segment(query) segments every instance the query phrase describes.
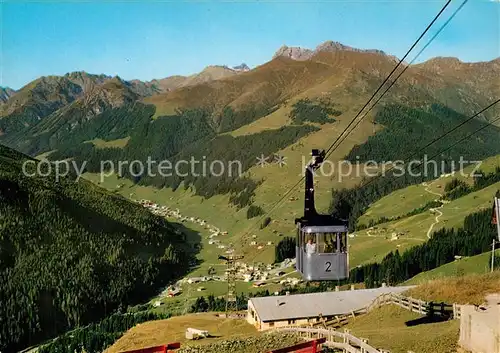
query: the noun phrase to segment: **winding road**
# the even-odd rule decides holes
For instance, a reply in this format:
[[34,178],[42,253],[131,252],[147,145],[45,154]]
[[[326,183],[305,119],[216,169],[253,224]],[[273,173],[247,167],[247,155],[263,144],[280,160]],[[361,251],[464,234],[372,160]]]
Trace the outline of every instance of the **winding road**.
[[439,209],[443,207],[445,205],[443,205],[438,208],[431,209],[431,211],[434,211],[440,214],[435,217],[435,222],[432,224],[430,226],[427,232],[427,238],[430,239],[431,237],[431,233],[435,225],[436,225],[439,223],[439,219],[443,214]]
[[[431,212],[437,212],[438,214],[435,218],[435,222],[431,224],[428,230],[426,235],[429,240],[431,237],[431,233],[433,229],[440,221],[439,218],[444,214],[439,210],[445,205],[443,204],[439,207],[430,209]],[[425,187],[425,191],[429,193],[440,197],[440,198],[444,195],[430,190],[429,188],[432,184],[433,183],[428,184],[424,183],[422,184],[427,187]],[[439,199],[435,200],[439,202]]]
[[435,192],[431,190],[429,190],[429,188],[433,183],[427,185],[427,183],[423,183],[424,186],[426,186],[425,191],[431,194],[441,197],[443,196],[442,194]]

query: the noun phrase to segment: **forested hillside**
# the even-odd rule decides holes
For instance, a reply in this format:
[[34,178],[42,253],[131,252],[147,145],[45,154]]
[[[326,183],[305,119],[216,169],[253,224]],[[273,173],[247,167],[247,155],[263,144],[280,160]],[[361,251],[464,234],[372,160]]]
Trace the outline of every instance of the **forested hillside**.
[[[255,164],[255,156],[262,154],[269,156],[311,132],[317,131],[316,127],[309,125],[288,126],[252,135],[233,137],[229,135],[217,135],[217,125],[212,121],[210,112],[203,109],[180,110],[176,115],[161,117],[151,120],[155,110],[155,106],[139,103],[133,103],[117,108],[106,110],[86,123],[69,128],[68,118],[60,119],[60,123],[48,124],[53,118],[49,117],[37,129],[40,133],[34,133],[30,139],[20,137],[16,146],[25,152],[34,155],[56,149],[48,158],[52,160],[60,160],[73,157],[79,166],[85,162],[87,172],[101,172],[101,161],[112,161],[116,167],[119,161],[141,161],[145,167],[148,158],[158,163],[167,159],[172,165],[181,160],[189,161],[193,158],[198,161],[206,160],[209,166],[212,161],[221,161],[225,167],[229,167],[232,161],[240,161],[242,174]],[[156,177],[147,175],[133,176],[128,166],[116,172],[142,185],[152,185],[156,187],[170,187],[176,190],[182,181],[186,187],[195,186],[196,194],[208,197],[218,194],[230,193],[234,204],[243,207],[250,204],[259,181],[239,176],[238,168],[233,168],[230,176],[228,168],[221,177],[204,174],[199,163],[196,172],[191,174],[188,165],[181,165],[179,175],[160,176],[157,163],[152,171]],[[226,124],[238,124],[238,120],[256,114],[253,110],[240,112],[239,116],[230,109],[226,109],[220,118],[222,126]],[[85,142],[95,139],[112,140],[131,137],[124,148],[101,148]]]
[[162,218],[154,216],[143,208],[111,194],[85,181],[74,182],[68,178],[55,183],[53,177],[28,177],[22,173],[22,162],[28,158],[0,145],[0,351],[6,352],[25,347],[61,333],[68,329],[101,319],[119,308],[145,300],[164,284],[182,274],[189,264],[191,251],[186,244],[183,234]]
[[[423,152],[418,151],[420,146],[444,134],[453,127],[464,121],[469,117],[440,104],[433,104],[429,107],[415,108],[397,104],[391,104],[378,110],[374,120],[375,124],[380,124],[385,127],[373,136],[369,137],[365,143],[355,146],[345,158],[352,161],[359,160],[363,162],[370,160],[381,162],[404,160],[409,163],[408,158],[417,159],[423,159],[425,154],[430,158],[438,154],[434,158],[440,169],[441,161],[445,161],[449,167],[453,160],[458,163],[461,156],[467,161],[479,160],[500,153],[500,128],[493,126],[478,132],[464,143],[458,144],[441,156],[439,152],[486,125],[484,121],[477,119],[471,121],[459,129],[426,148]],[[435,174],[440,172],[431,166],[427,169],[436,177],[440,176]]]

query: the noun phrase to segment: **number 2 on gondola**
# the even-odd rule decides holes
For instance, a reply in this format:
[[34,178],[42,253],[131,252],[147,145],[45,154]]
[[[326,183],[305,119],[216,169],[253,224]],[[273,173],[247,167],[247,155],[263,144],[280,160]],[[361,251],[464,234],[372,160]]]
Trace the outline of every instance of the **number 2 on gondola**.
[[331,272],[331,264],[332,266],[331,262],[327,261],[325,264],[325,272]]

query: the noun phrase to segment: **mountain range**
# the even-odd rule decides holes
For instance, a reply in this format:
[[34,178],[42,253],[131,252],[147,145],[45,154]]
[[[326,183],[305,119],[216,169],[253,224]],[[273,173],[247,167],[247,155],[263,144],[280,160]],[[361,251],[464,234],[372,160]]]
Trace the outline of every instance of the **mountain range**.
[[[142,175],[134,168],[116,170],[107,186],[115,192],[135,198],[154,197],[159,204],[186,207],[192,214],[229,231],[223,240],[234,243],[243,254],[253,253],[248,230],[255,231],[255,243],[272,245],[278,235],[293,234],[294,225],[291,221],[302,213],[301,188],[294,191],[259,230],[252,228],[257,216],[263,215],[295,185],[305,156],[309,156],[312,148],[326,148],[335,140],[396,64],[396,58],[379,50],[362,50],[329,40],[313,49],[282,46],[269,61],[251,69],[245,63],[234,67],[213,65],[191,76],[175,76],[149,81],[125,80],[117,76],[74,72],[61,76],[40,77],[16,91],[6,88],[0,88],[0,145],[0,173],[0,255],[0,299],[9,298],[0,310],[9,320],[0,325],[0,348],[23,348],[51,337],[67,329],[95,321],[115,309],[136,303],[155,292],[161,284],[179,275],[172,268],[183,270],[189,266],[191,251],[184,236],[169,223],[146,210],[84,180],[76,184],[69,178],[58,184],[45,177],[28,178],[21,171],[22,162],[41,155],[51,161],[69,160],[84,168],[86,178],[93,179],[101,170],[101,162],[139,161],[146,165],[146,160],[178,162],[189,160],[223,161],[224,166],[235,160],[241,162],[242,174],[205,175],[190,173],[181,168],[175,176]],[[333,163],[346,159],[352,162],[379,161],[405,159],[436,136],[442,135],[500,97],[500,58],[487,62],[465,63],[456,58],[438,57],[419,64],[400,67],[406,71],[371,112],[333,152],[329,158]],[[367,187],[358,185],[364,177],[350,175],[341,181],[337,170],[330,177],[318,178],[317,208],[349,216],[353,228],[373,203],[394,191],[435,177],[381,178]],[[424,149],[424,153],[434,156],[446,165],[462,156],[475,161],[500,154],[500,124],[488,124],[500,111],[496,106]],[[273,159],[276,155],[286,156],[286,165],[269,164],[266,168],[256,165],[256,155]],[[258,261],[273,263],[275,247],[262,247],[263,256]],[[258,254],[245,260],[255,261]]]
[[[271,61],[255,68],[250,75],[232,80],[223,80],[251,70],[245,63],[234,67],[218,65],[209,66],[199,73],[188,76],[175,76],[149,81],[132,80],[126,81],[116,77],[89,74],[85,72],[75,72],[60,76],[51,76],[43,77],[31,82],[17,91],[0,87],[0,118],[9,117],[24,109],[23,115],[40,119],[85,95],[93,95],[97,92],[93,89],[113,79],[122,82],[116,86],[122,85],[139,99],[164,94],[160,97],[145,100],[160,106],[173,99],[188,101],[193,99],[181,97],[204,90],[225,91],[225,86],[234,85],[237,90],[242,86],[246,86],[239,92],[231,92],[232,97],[239,98],[237,104],[247,100],[272,86],[276,87],[282,97],[292,98],[294,94],[288,94],[283,91],[292,90],[298,93],[321,83],[328,89],[328,80],[341,76],[345,77],[343,85],[347,86],[349,79],[360,80],[376,79],[381,77],[385,70],[394,64],[396,58],[376,49],[363,50],[351,47],[338,42],[326,41],[312,50],[300,47],[283,46],[276,51]],[[461,84],[465,95],[471,91],[481,91],[483,87],[492,92],[500,88],[498,83],[491,79],[498,70],[500,58],[487,63],[464,63],[455,58],[434,58],[422,64],[414,65],[402,79],[408,84],[416,83],[427,91],[442,91],[455,84]],[[275,82],[271,82],[274,75],[281,75],[285,70],[298,73],[302,70],[307,71],[301,74],[307,83],[282,81],[285,87],[277,87]],[[462,77],[467,77],[469,82],[458,82]],[[295,64],[286,61],[287,59],[302,62]],[[366,77],[349,77],[349,75],[366,75]],[[186,88],[196,86],[193,90]],[[435,95],[442,92],[431,92]],[[177,94],[167,94],[173,91]],[[238,94],[244,97],[234,97]],[[105,90],[109,92],[109,86]]]
[[374,53],[383,55],[387,55],[383,51],[374,49],[367,49],[369,50],[355,48],[348,46],[338,42],[331,41],[327,41],[317,46],[314,50],[300,47],[289,47],[286,45],[284,45],[277,50],[273,57],[274,58],[282,56],[283,57],[287,57],[291,59],[300,61],[304,60],[308,60],[317,54],[323,52],[327,52],[350,51],[368,53]]
[[[75,72],[60,76],[47,76],[34,80],[16,92],[4,88],[1,95],[10,97],[0,104],[0,142],[33,156],[51,152],[50,158],[72,158],[91,161],[87,171],[96,171],[98,158],[145,160],[148,155],[164,159],[175,159],[209,152],[213,159],[243,158],[245,176],[217,182],[209,177],[137,178],[135,182],[158,187],[167,186],[175,189],[182,183],[204,197],[225,194],[231,195],[231,203],[245,208],[253,203],[266,203],[261,195],[267,187],[278,186],[289,175],[278,172],[267,175],[252,167],[255,156],[265,152],[270,155],[276,152],[307,155],[312,147],[326,147],[376,89],[395,65],[397,59],[379,50],[362,50],[328,40],[312,50],[285,46],[278,49],[271,60],[250,70],[245,63],[232,68],[225,66],[209,66],[199,73],[189,76],[174,76],[145,82],[83,72]],[[386,155],[401,157],[411,146],[398,146],[402,138],[425,140],[431,133],[446,130],[445,124],[455,123],[489,104],[500,95],[500,82],[494,78],[500,75],[500,58],[487,62],[465,63],[455,58],[438,57],[419,64],[404,67],[406,71],[368,117],[331,158],[338,160],[363,152],[364,158]],[[500,146],[500,142],[480,141],[497,134],[493,126],[471,144],[476,158],[483,158],[496,153]],[[492,119],[500,110],[494,107],[454,135],[458,138],[478,124]],[[414,126],[413,135],[390,125],[397,118],[409,127]],[[465,151],[456,146],[451,154]],[[378,151],[369,150],[376,143]],[[395,119],[386,120],[387,113]],[[104,141],[100,147],[95,141]],[[296,160],[293,167],[300,168]]]

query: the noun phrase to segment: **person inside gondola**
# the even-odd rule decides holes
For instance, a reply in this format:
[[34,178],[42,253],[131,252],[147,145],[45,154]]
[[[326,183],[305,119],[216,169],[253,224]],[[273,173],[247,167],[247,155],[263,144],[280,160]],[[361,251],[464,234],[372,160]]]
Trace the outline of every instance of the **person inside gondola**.
[[336,236],[333,232],[332,234],[325,234],[325,253],[332,253],[336,252],[337,246]]
[[306,246],[306,252],[307,254],[311,254],[316,253],[316,245],[317,244],[313,243],[313,238],[311,237],[309,237]]
[[347,252],[346,243],[347,245],[347,234],[345,233],[341,233],[339,234],[340,248],[340,252],[345,253]]

